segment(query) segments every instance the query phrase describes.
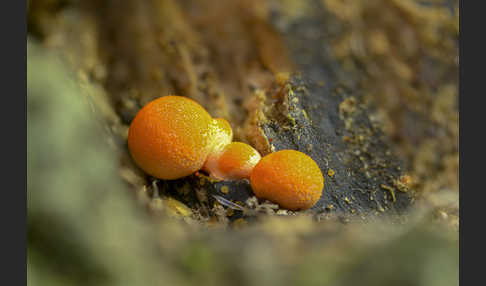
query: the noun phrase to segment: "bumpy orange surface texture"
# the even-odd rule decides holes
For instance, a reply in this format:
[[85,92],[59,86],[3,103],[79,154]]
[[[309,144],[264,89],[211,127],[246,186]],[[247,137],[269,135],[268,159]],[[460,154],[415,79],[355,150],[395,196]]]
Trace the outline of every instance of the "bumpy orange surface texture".
[[222,151],[216,154],[210,156],[204,166],[204,170],[208,172],[213,177],[218,179],[229,180],[243,179],[245,178],[249,179],[252,170],[256,164],[260,161],[261,157],[257,150],[247,144],[240,142],[233,142],[233,143],[226,145]]
[[301,152],[293,150],[283,150],[269,154],[261,159],[258,164],[254,167],[250,177],[251,186],[256,196],[262,199],[267,199],[278,204],[282,207],[291,210],[304,210],[314,206],[321,196],[324,185],[324,178],[320,169],[313,159]]
[[152,176],[162,179],[176,179],[189,175],[202,167],[211,150],[214,133],[214,121],[208,112],[196,102],[185,97],[175,96],[164,96],[152,101],[142,108],[131,123],[128,136],[128,144],[132,157],[139,167]]

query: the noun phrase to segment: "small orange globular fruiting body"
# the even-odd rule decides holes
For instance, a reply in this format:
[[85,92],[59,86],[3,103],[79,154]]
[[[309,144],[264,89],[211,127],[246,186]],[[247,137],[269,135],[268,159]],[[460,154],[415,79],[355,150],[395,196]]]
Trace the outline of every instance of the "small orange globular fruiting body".
[[278,204],[282,207],[291,210],[304,210],[314,206],[321,196],[324,185],[324,178],[319,167],[311,157],[301,152],[293,150],[281,150],[264,156],[253,169],[251,173],[250,180],[253,191],[258,198],[265,199]]
[[212,137],[210,151],[211,154],[215,154],[219,152],[226,146],[232,142],[233,136],[233,132],[230,123],[226,120],[222,118],[214,118],[211,127],[211,137]]
[[130,125],[128,137],[128,146],[132,157],[139,167],[152,176],[166,180],[177,179],[189,175],[202,168],[203,164],[214,147],[214,140],[219,134],[217,126],[224,125],[219,120],[215,121],[203,107],[189,98],[178,96],[164,96],[150,102],[139,111]]
[[256,164],[260,161],[261,157],[257,150],[247,144],[240,142],[232,142],[224,147],[223,149],[216,153],[210,154],[203,168],[207,172],[213,177],[217,179],[228,180],[245,179],[243,178],[249,179],[251,172]]

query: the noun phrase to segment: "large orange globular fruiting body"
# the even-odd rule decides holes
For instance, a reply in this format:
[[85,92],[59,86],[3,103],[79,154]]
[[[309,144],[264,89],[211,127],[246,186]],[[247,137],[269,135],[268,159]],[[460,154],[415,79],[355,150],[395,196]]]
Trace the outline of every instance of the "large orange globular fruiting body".
[[[225,124],[212,118],[208,112],[200,105],[194,101],[185,97],[177,96],[164,96],[152,101],[142,108],[131,123],[128,136],[128,146],[132,157],[139,167],[152,176],[162,179],[177,179],[191,174],[201,168],[215,145],[214,138],[218,136],[224,139],[225,135],[221,135],[218,127]],[[227,126],[224,130],[228,133]]]
[[293,150],[282,150],[267,155],[260,160],[251,173],[250,180],[253,191],[258,198],[265,199],[278,204],[282,207],[291,210],[304,210],[314,206],[321,196],[324,185],[324,178],[319,167],[312,158],[301,152]]
[[243,178],[249,179],[251,172],[256,164],[260,161],[261,157],[259,153],[254,148],[247,144],[240,142],[234,142],[227,145],[217,153],[210,154],[203,168],[206,171],[213,177],[217,179],[228,180],[245,179]]

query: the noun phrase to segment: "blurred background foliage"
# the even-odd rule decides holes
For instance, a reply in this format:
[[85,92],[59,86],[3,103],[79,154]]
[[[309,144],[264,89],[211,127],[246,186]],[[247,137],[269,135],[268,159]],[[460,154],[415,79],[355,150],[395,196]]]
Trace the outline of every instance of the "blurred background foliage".
[[[130,161],[125,144],[128,122],[140,105],[161,92],[182,92],[200,100],[216,116],[229,116],[236,126],[240,126],[245,114],[236,102],[250,93],[242,82],[266,82],[271,70],[290,66],[285,60],[276,60],[268,53],[278,41],[270,32],[257,32],[243,22],[265,22],[266,10],[277,5],[288,21],[305,16],[311,1],[251,1],[228,4],[218,1],[125,1],[76,1],[41,0],[28,2],[27,102],[28,285],[413,285],[458,285],[458,192],[458,150],[457,71],[458,1],[452,1],[361,1],[327,0],[319,2],[327,9],[334,55],[341,63],[344,71],[358,75],[366,103],[374,107],[374,114],[381,122],[412,177],[419,195],[409,214],[397,221],[384,218],[374,220],[329,218],[319,221],[306,214],[262,216],[258,221],[234,223],[203,217],[176,200],[165,196],[152,197],[146,178]],[[104,22],[95,14],[105,9],[117,9],[118,5],[126,5]],[[147,3],[156,3],[160,18],[145,17],[149,11]],[[204,85],[202,94],[187,83],[194,81]],[[221,30],[207,28],[221,25],[222,20],[232,24]],[[146,72],[155,65],[164,67],[161,72]],[[120,16],[131,10],[135,12],[127,20]],[[236,136],[244,137],[243,132],[236,127]],[[206,76],[194,78],[203,69]],[[201,8],[207,19],[196,13]],[[128,31],[133,32],[127,39],[122,36]],[[160,52],[154,45],[154,40],[162,47]],[[259,47],[248,45],[256,39]],[[225,11],[237,20],[228,20]]]

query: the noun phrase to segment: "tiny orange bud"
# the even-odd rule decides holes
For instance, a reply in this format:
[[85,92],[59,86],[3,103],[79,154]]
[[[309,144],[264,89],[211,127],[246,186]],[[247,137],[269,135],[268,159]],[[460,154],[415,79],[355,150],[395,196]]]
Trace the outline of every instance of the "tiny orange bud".
[[211,153],[216,153],[221,151],[225,147],[232,142],[233,136],[233,132],[231,126],[228,121],[222,118],[217,118],[212,121],[211,127],[211,134],[212,138],[211,143]]

